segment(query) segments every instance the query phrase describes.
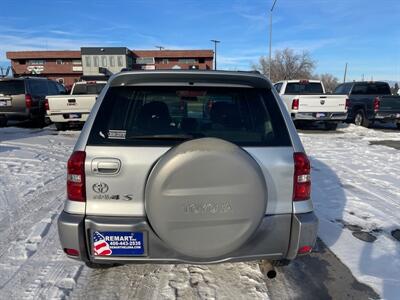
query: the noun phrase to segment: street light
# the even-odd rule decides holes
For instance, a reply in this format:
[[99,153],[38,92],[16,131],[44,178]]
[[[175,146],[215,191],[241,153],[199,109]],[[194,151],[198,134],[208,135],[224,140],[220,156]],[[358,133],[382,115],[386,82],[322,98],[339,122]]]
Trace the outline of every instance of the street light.
[[270,10],[270,25],[269,27],[270,31],[269,36],[269,64],[268,76],[270,80],[271,78],[271,72],[272,54],[272,19],[272,13],[277,0],[274,0],[273,4]]
[[214,43],[214,56],[215,54],[214,61],[214,69],[217,70],[217,43],[221,43],[220,42],[219,40],[212,40],[210,41]]

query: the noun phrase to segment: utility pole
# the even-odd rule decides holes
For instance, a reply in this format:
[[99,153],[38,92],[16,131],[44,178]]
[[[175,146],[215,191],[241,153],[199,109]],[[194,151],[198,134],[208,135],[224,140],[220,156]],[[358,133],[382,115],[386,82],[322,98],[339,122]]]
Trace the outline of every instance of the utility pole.
[[344,77],[343,82],[346,82],[347,69],[348,63],[346,62],[345,66]]
[[154,46],[154,47],[159,49],[160,51],[165,49],[165,47],[161,46],[156,46],[158,45]]
[[277,0],[274,0],[273,4],[270,10],[270,14],[269,39],[269,53],[268,74],[269,80],[271,77],[271,72],[272,54],[272,13]]
[[217,44],[221,42],[218,40],[209,40],[214,43],[214,69],[217,70]]

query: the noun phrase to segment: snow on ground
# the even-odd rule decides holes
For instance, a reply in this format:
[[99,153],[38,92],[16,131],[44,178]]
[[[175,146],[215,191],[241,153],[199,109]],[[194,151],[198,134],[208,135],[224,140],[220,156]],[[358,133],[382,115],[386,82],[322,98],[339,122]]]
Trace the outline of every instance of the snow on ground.
[[381,141],[385,140],[400,141],[400,130],[378,130],[368,129],[352,125],[339,129],[337,133],[308,133],[304,131],[300,135],[307,152],[311,156],[312,170],[313,199],[316,212],[320,220],[319,236],[343,263],[347,265],[358,280],[372,287],[385,299],[398,299],[400,291],[400,243],[390,234],[394,230],[400,228],[400,151],[386,146],[369,144],[372,141]]
[[268,299],[264,278],[256,263],[223,264],[208,266],[178,265],[130,265],[101,270],[90,270],[82,263],[66,258],[59,244],[56,220],[65,200],[66,163],[79,132],[66,132],[58,133],[51,127],[43,129],[29,129],[9,127],[0,129],[0,271],[0,299],[62,299],[66,298],[77,299],[192,299]]

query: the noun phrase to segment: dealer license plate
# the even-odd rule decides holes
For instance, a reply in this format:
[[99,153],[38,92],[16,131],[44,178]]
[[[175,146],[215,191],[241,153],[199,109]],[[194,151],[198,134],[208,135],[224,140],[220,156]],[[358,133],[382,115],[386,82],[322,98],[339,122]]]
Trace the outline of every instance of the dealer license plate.
[[144,254],[144,249],[143,232],[112,232],[94,231],[92,234],[92,251],[95,256],[140,256]]
[[326,116],[325,113],[316,113],[316,117],[319,118],[325,117]]

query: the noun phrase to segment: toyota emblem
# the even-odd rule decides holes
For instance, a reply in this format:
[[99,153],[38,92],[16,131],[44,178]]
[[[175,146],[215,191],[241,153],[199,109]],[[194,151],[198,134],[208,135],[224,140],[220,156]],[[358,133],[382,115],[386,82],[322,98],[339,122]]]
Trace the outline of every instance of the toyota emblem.
[[92,187],[93,191],[97,193],[102,194],[106,193],[109,189],[108,185],[106,183],[100,182],[95,184]]
[[324,105],[325,104],[325,100],[320,100],[321,105]]

